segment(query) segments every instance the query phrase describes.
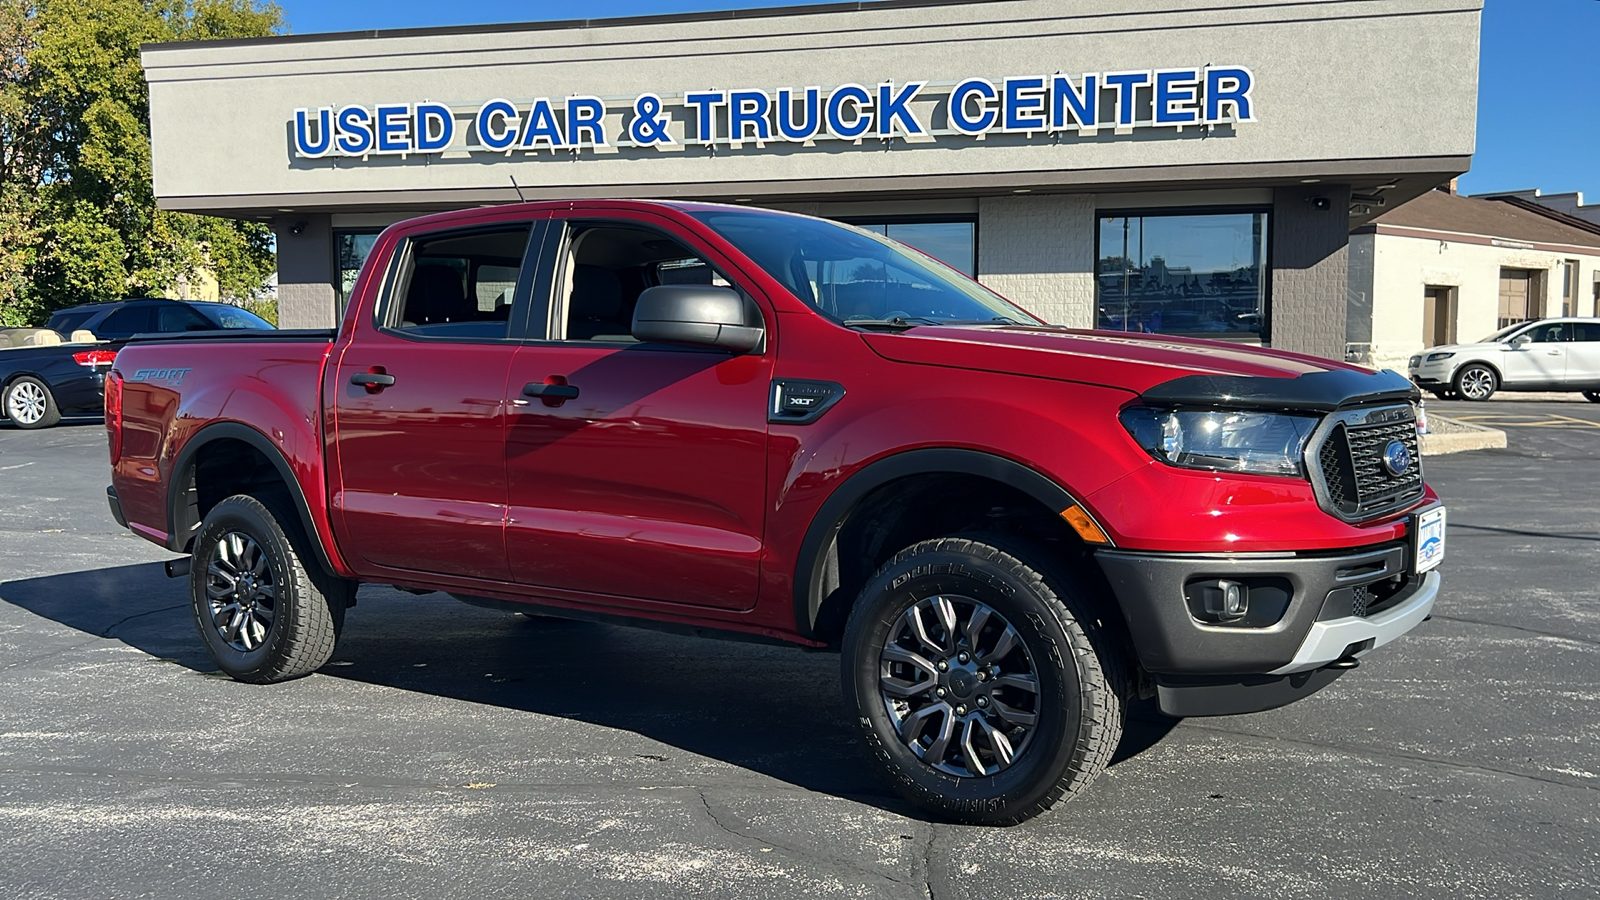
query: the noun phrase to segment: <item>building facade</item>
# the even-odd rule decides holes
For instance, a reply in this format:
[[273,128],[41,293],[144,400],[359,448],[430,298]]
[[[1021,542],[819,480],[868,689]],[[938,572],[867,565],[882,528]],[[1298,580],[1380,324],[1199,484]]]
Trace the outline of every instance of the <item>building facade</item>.
[[1480,0],[1268,0],[1238,7],[1132,0],[1009,0],[974,2],[896,1],[613,20],[355,33],[147,46],[156,196],[164,208],[271,222],[278,240],[280,320],[285,326],[331,326],[378,230],[419,212],[518,200],[606,197],[695,198],[775,207],[853,221],[920,247],[1057,324],[1228,338],[1336,357],[1347,349],[1349,231],[1466,170],[1474,148]]
[[1381,368],[1404,370],[1408,357],[1427,347],[1476,341],[1510,324],[1548,316],[1600,316],[1600,228],[1518,200],[1466,197],[1436,189],[1357,228],[1350,242],[1350,315],[1348,321],[1351,358]]

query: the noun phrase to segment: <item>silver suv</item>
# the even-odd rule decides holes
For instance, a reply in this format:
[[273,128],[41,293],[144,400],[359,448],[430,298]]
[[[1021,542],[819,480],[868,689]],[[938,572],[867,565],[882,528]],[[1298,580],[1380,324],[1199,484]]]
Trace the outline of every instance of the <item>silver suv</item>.
[[1518,323],[1502,329],[1476,343],[1436,346],[1410,358],[1407,371],[1413,383],[1443,399],[1487,400],[1497,391],[1581,391],[1587,399],[1600,404],[1600,318],[1558,317]]

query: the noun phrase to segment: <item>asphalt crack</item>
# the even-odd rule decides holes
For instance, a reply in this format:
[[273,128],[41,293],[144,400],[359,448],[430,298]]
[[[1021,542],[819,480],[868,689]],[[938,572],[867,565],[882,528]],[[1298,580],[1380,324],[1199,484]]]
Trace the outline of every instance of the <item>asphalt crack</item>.
[[1489,774],[1556,786],[1591,791],[1600,791],[1600,784],[1584,783],[1578,780],[1542,775],[1502,768],[1491,765],[1447,758],[1382,750],[1337,742],[1302,740],[1204,725],[1192,724],[1192,720],[1185,720],[1179,727],[1229,735],[1250,737],[1273,742],[1320,749],[1333,750],[1355,756],[1408,762]]
[[132,614],[112,624],[97,635],[101,638],[112,638],[115,631],[122,626],[132,620],[159,613],[188,608],[191,604],[185,603],[145,611]]
[[1431,618],[1446,621],[1490,627],[1508,629],[1542,637],[1547,637],[1595,646],[1600,646],[1600,640],[1586,638],[1535,629],[1509,624],[1434,613]]
[[704,790],[697,787],[694,791],[711,822],[724,833],[742,842],[752,843],[778,851],[784,856],[800,861],[815,862],[848,868],[878,881],[885,881],[905,888],[909,883],[890,874],[863,865],[855,860],[828,853],[797,847],[763,836],[753,835],[733,828],[723,821],[726,811],[719,813],[710,801]]

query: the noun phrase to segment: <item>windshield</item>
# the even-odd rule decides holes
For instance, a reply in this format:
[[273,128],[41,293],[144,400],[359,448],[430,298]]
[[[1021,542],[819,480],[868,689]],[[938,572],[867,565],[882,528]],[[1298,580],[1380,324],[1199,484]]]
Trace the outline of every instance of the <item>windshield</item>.
[[965,276],[887,237],[839,223],[795,215],[749,210],[703,210],[692,214],[742,251],[797,297],[830,318],[842,323],[902,320],[931,323],[1008,321],[1036,325],[1039,320]]
[[56,331],[66,337],[70,337],[72,332],[79,329],[94,315],[94,310],[79,312],[62,312],[52,315],[47,325],[51,329]]
[[274,329],[274,326],[257,316],[243,309],[230,306],[211,307],[206,310],[211,318],[224,329]]
[[1479,343],[1492,343],[1508,339],[1513,333],[1528,326],[1530,323],[1523,321],[1514,324],[1501,329],[1480,340]]

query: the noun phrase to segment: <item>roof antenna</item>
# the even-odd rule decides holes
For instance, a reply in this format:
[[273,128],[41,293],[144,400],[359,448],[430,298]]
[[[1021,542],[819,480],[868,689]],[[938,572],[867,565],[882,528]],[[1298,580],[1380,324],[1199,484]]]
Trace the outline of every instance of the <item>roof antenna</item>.
[[526,203],[526,199],[522,191],[515,178],[514,174],[510,174],[509,177],[512,184],[518,195],[520,201]]

